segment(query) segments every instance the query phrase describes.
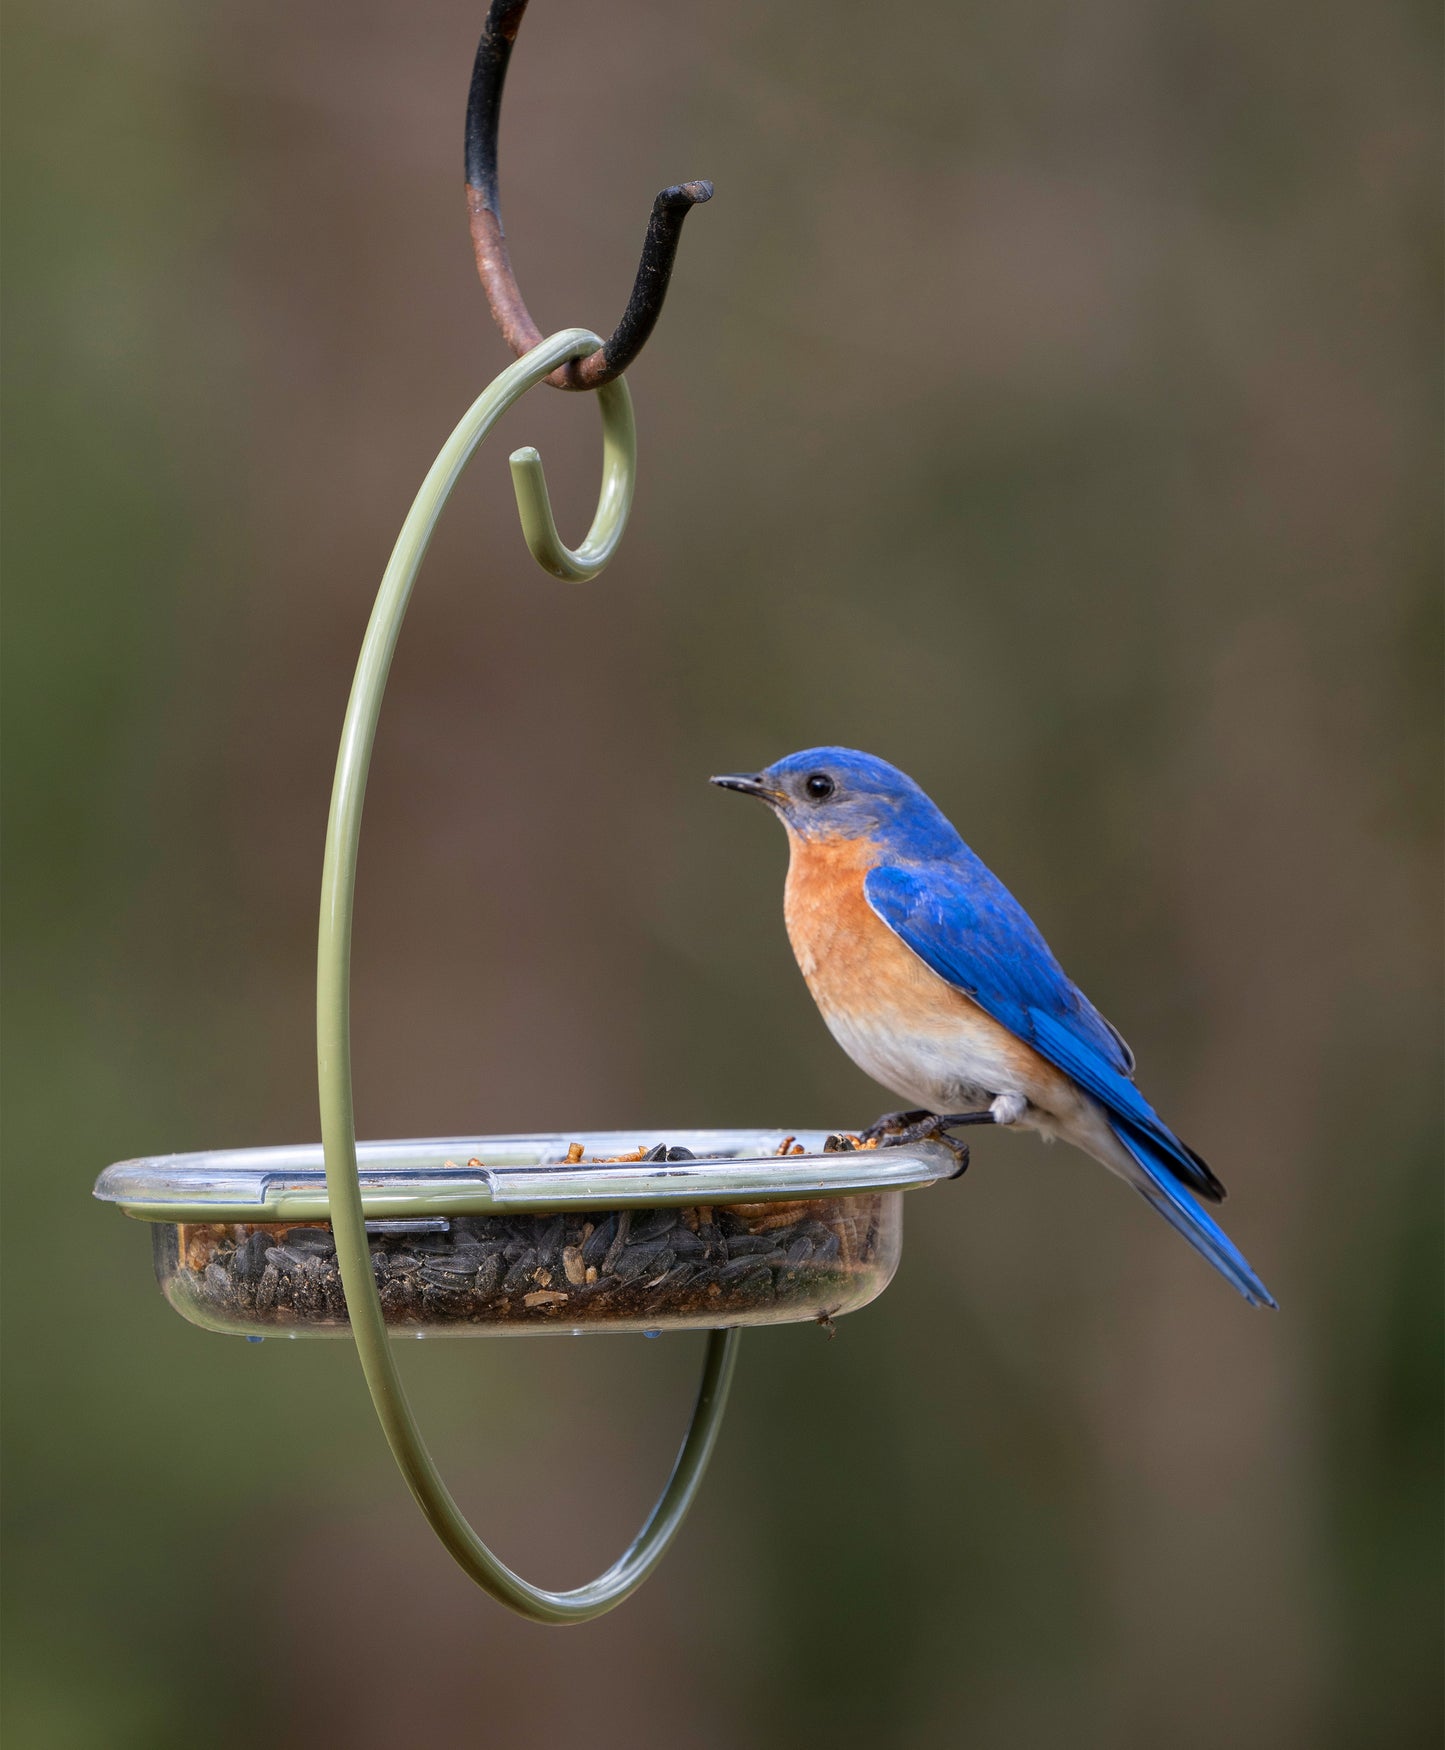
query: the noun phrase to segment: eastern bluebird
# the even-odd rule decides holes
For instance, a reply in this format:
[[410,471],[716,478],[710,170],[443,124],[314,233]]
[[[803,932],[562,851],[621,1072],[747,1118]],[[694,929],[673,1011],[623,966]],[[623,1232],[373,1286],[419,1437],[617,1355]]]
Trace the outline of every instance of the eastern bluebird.
[[1134,1056],[1118,1032],[1068,978],[1029,916],[913,781],[879,758],[843,748],[824,747],[793,754],[757,774],[715,776],[713,783],[764,799],[787,830],[791,853],[785,893],[785,922],[799,966],[832,1034],[858,1065],[884,1086],[935,1114],[1025,1127],[1072,1143],[1133,1185],[1253,1306],[1277,1305],[1237,1248],[1195,1200],[1222,1201],[1225,1191],[1205,1162],[1172,1133],[1134,1086]]

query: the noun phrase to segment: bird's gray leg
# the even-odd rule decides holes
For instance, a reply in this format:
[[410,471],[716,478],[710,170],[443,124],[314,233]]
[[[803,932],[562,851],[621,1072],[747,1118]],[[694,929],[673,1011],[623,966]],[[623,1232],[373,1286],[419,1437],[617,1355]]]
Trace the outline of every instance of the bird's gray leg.
[[934,1137],[942,1130],[980,1124],[1015,1125],[1023,1118],[1028,1109],[1028,1099],[1017,1093],[1004,1093],[996,1096],[986,1108],[960,1113],[936,1114],[924,1109],[914,1109],[884,1114],[859,1134],[861,1142],[876,1141],[880,1144],[906,1144]]
[[926,1109],[907,1109],[883,1114],[858,1134],[863,1142],[875,1141],[882,1142],[886,1135],[891,1141],[901,1132],[923,1120],[930,1119],[933,1115]]
[[865,1142],[876,1136],[880,1146],[908,1145],[923,1140],[943,1140],[941,1132],[964,1126],[1000,1122],[992,1107],[969,1112],[946,1114],[935,1114],[925,1111],[890,1114],[860,1134]]
[[979,1111],[950,1114],[933,1114],[926,1111],[911,1111],[886,1115],[861,1134],[864,1141],[877,1137],[879,1147],[904,1146],[926,1140],[939,1142],[951,1152],[957,1164],[952,1177],[960,1177],[968,1168],[970,1157],[968,1146],[946,1134],[950,1129],[969,1125],[1000,1122],[992,1107]]

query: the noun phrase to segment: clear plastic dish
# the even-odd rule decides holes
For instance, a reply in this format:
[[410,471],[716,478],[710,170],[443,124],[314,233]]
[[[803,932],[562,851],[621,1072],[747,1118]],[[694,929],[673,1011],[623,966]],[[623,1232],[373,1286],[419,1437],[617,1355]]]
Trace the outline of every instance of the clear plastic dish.
[[[388,1323],[396,1335],[475,1335],[557,1331],[643,1331],[828,1321],[872,1301],[892,1279],[902,1248],[902,1193],[954,1173],[954,1159],[938,1144],[829,1152],[825,1132],[672,1131],[442,1139],[358,1145],[358,1162],[374,1272]],[[155,1271],[166,1298],[184,1317],[208,1329],[250,1336],[321,1336],[347,1333],[346,1305],[329,1224],[321,1149],[313,1146],[156,1157],[115,1164],[100,1176],[95,1195],[152,1224]]]

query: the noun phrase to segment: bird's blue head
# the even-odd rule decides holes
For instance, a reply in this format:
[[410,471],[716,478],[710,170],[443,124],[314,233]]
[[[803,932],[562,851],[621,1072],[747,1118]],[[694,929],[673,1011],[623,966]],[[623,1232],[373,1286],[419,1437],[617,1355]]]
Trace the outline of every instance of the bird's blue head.
[[793,754],[757,773],[715,776],[711,783],[761,798],[775,811],[793,834],[802,839],[869,839],[898,856],[921,858],[953,855],[960,847],[959,835],[925,793],[903,772],[873,755],[840,747],[820,747]]

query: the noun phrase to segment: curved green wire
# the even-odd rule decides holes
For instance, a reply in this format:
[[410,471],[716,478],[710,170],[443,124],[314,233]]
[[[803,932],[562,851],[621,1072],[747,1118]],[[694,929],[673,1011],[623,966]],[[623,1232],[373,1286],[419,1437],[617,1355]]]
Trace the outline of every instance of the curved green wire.
[[[696,1495],[719,1430],[736,1355],[737,1330],[709,1332],[703,1375],[690,1426],[666,1485],[645,1525],[621,1556],[597,1579],[572,1591],[555,1592],[532,1586],[498,1560],[472,1530],[447,1489],[427,1449],[399,1378],[370,1261],[358,1176],[350,1056],[350,955],[357,860],[365,787],[386,680],[411,592],[437,520],[468,459],[502,413],[559,364],[592,351],[602,343],[589,331],[571,328],[545,339],[496,378],[469,409],[435,460],[413,504],[387,566],[364,639],[343,726],[329,817],[322,885],[317,992],[318,1082],[329,1208],[352,1331],[371,1396],[391,1449],[413,1494],[443,1544],[467,1573],[494,1598],[534,1621],[563,1624],[588,1620],[615,1606],[641,1583],[660,1560]],[[559,541],[536,451],[520,451],[511,461],[527,545],[544,568],[569,581],[595,577],[611,558],[627,522],[635,467],[635,437],[629,392],[621,379],[597,391],[604,426],[604,483],[592,526],[580,549],[571,552]]]

